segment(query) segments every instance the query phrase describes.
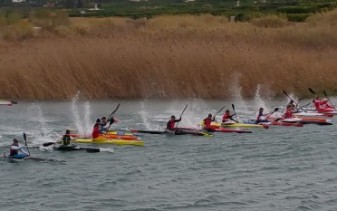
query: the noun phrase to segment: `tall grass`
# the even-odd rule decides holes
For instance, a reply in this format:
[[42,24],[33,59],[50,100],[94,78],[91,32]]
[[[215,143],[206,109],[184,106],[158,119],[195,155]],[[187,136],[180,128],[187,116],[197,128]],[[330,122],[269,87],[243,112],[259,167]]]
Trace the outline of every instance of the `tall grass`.
[[308,20],[317,23],[287,24],[274,28],[256,26],[252,23],[229,23],[226,18],[209,16],[163,16],[148,20],[131,20],[120,18],[92,19],[71,19],[66,31],[61,36],[50,34],[49,35],[21,41],[0,41],[0,97],[31,99],[64,99],[72,97],[79,90],[89,98],[99,99],[106,98],[130,98],[153,97],[182,98],[189,97],[222,98],[231,96],[232,75],[240,75],[239,82],[244,96],[249,97],[254,96],[257,85],[262,84],[266,92],[274,96],[282,94],[281,90],[292,91],[302,95],[309,94],[306,88],[324,89],[336,94],[337,90],[336,58],[337,52],[337,36],[325,16],[333,16],[337,11],[319,15]]

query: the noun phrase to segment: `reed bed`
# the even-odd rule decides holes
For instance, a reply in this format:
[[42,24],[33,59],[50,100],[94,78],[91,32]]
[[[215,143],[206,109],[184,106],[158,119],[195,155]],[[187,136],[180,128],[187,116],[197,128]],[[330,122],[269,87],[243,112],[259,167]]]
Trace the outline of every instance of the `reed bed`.
[[0,42],[0,97],[20,99],[67,99],[73,97],[79,90],[87,99],[128,98],[222,98],[231,97],[233,88],[233,76],[238,78],[237,88],[241,87],[242,93],[245,97],[253,97],[258,84],[263,86],[262,92],[272,97],[281,95],[283,89],[301,95],[308,95],[307,87],[324,90],[331,94],[337,94],[337,39],[336,10],[331,12],[310,17],[306,23],[290,23],[274,17],[254,20],[244,23],[229,23],[227,18],[207,15],[199,16],[163,16],[152,19],[131,20],[122,18],[111,18],[97,19],[82,18],[70,19],[70,22],[51,31],[42,31],[30,38],[16,40],[3,38]]

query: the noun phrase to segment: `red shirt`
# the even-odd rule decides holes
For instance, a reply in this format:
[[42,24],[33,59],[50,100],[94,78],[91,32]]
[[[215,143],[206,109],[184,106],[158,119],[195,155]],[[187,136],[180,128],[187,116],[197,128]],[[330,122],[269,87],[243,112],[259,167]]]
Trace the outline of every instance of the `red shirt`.
[[226,122],[226,121],[230,120],[231,116],[232,115],[228,114],[225,113],[222,118],[222,122]]
[[211,126],[212,118],[207,117],[207,119],[206,117],[203,121],[205,129],[206,128],[210,128]]
[[95,124],[93,128],[92,134],[92,138],[94,139],[99,137],[100,133],[100,131],[99,124]]
[[291,109],[287,109],[284,114],[284,118],[292,118],[293,117],[293,113]]

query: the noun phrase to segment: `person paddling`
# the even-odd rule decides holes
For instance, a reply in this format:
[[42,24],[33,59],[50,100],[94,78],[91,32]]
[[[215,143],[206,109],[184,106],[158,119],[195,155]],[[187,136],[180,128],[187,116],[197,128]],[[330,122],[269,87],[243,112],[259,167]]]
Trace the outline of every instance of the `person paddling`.
[[101,120],[99,119],[97,119],[96,122],[93,127],[92,135],[92,139],[98,138],[100,136]]
[[9,157],[18,159],[22,159],[29,156],[29,153],[25,151],[26,147],[24,146],[19,146],[19,142],[18,140],[14,138],[13,141],[13,142],[10,148],[10,153]]
[[117,121],[113,118],[113,115],[108,121],[106,117],[102,117],[101,119],[100,128],[100,133],[104,133],[108,132],[111,125],[115,122]]
[[71,138],[70,134],[70,130],[67,129],[65,134],[63,135],[62,140],[62,145],[66,146],[70,145]]
[[266,118],[265,116],[267,116],[263,114],[264,109],[261,107],[260,109],[259,107],[259,112],[256,119],[255,124],[258,124],[262,122],[269,122]]
[[176,122],[180,122],[182,118],[180,117],[179,119],[175,119],[177,118],[173,115],[172,114],[171,118],[167,123],[167,125],[166,130],[170,131],[174,131],[175,129],[175,124]]
[[235,113],[233,114],[230,113],[230,110],[226,110],[222,118],[222,123],[230,123],[237,122],[235,123],[239,122],[235,120],[234,121],[233,116],[237,115]]
[[283,119],[292,118],[293,118],[293,106],[289,104],[288,104],[284,113],[282,117]]
[[212,117],[212,114],[208,114],[208,116],[204,119],[203,120],[203,127],[205,130],[209,130],[211,127],[211,122],[215,121],[215,117]]

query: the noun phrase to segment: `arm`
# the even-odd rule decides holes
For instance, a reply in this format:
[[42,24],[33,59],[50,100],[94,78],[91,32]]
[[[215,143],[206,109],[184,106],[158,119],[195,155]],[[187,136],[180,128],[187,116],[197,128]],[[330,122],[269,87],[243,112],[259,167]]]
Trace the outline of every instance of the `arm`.
[[181,116],[179,119],[175,120],[175,122],[180,122],[181,120]]

